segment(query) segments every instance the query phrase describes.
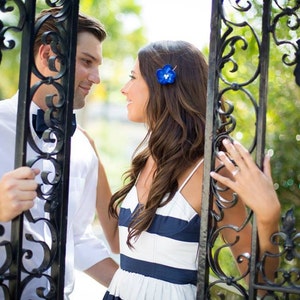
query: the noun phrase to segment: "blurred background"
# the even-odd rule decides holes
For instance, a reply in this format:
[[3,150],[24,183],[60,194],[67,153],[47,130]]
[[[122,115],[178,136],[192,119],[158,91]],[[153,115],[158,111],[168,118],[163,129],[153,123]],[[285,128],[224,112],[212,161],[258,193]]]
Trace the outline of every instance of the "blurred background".
[[[120,94],[120,89],[127,81],[139,48],[149,42],[161,39],[182,39],[192,42],[202,50],[208,58],[210,27],[211,1],[189,0],[81,0],[80,5],[80,10],[99,19],[106,26],[108,37],[103,46],[104,61],[100,68],[101,84],[94,87],[88,98],[88,105],[82,111],[78,112],[80,125],[88,131],[94,138],[103,163],[106,168],[112,191],[116,191],[122,184],[122,174],[128,168],[132,153],[145,134],[145,128],[143,124],[133,124],[127,121],[125,98]],[[293,72],[294,67],[288,67],[282,63],[283,50],[271,44],[271,50],[269,76],[269,92],[267,122],[266,147],[268,151],[272,156],[272,170],[274,181],[274,185],[283,206],[283,213],[291,207],[300,207],[300,161],[299,157],[300,135],[299,111],[300,107],[300,89],[295,83]],[[0,67],[0,99],[11,97],[16,92],[18,85],[20,35],[11,33],[17,43],[14,49],[3,53],[3,57]],[[250,105],[245,104],[235,107],[235,114],[239,116],[238,125],[233,137],[247,145],[253,136],[253,112]],[[242,53],[237,57],[240,67],[238,79],[245,78],[255,70],[255,62],[257,58],[257,47],[249,45],[246,56]],[[97,290],[99,286],[83,276],[76,284],[73,300],[82,299],[90,289],[89,300],[101,298]],[[253,1],[253,13],[248,15],[248,22],[257,28],[260,24],[262,1]],[[281,25],[280,34],[288,39],[295,39],[295,34],[288,31],[285,23]],[[257,84],[248,89],[257,98],[258,88]],[[233,102],[238,101],[241,95],[233,93],[229,98]],[[226,77],[231,78],[237,75],[229,71],[224,70]],[[102,235],[101,230],[95,218],[95,227],[98,235]],[[45,1],[38,1],[38,11],[45,7]],[[249,37],[249,31],[245,28],[240,30],[241,34]],[[299,230],[300,211],[296,208],[297,222]],[[13,23],[14,19],[13,14],[7,20]],[[89,289],[87,284],[91,284],[94,288]],[[234,11],[231,18],[235,18]]]

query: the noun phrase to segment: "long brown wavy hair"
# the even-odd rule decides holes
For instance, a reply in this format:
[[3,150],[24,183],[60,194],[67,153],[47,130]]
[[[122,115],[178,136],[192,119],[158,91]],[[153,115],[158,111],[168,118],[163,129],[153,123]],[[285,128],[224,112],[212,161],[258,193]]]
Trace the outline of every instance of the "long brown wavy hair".
[[[112,196],[109,208],[109,213],[116,218],[118,214],[118,207],[135,183],[138,175],[144,167],[149,156],[153,157],[157,167],[147,201],[134,215],[129,227],[129,232],[127,240],[127,244],[131,247],[130,239],[136,238],[151,225],[157,209],[171,201],[178,188],[178,177],[204,155],[204,141],[207,87],[208,66],[204,57],[200,50],[190,43],[183,41],[159,41],[147,45],[138,52],[138,59],[141,74],[148,86],[150,97],[146,108],[148,132],[143,140],[136,150],[133,156],[131,167],[125,174],[125,185]],[[167,64],[174,66],[177,77],[173,84],[161,85],[156,79],[156,71]]]

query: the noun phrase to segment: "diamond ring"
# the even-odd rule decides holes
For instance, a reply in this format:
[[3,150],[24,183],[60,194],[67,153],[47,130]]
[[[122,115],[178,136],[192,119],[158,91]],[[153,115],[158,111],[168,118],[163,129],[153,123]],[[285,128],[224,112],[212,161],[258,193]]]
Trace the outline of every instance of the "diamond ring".
[[232,175],[235,177],[239,172],[240,171],[239,167],[235,167],[234,171],[232,171]]

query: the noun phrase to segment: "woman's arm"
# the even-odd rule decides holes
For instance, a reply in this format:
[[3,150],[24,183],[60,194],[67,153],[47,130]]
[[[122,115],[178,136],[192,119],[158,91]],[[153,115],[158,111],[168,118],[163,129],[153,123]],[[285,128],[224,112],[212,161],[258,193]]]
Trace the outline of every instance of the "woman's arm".
[[97,214],[104,232],[106,238],[110,246],[112,252],[116,253],[120,253],[119,246],[119,240],[118,221],[117,219],[109,215],[108,210],[109,203],[112,195],[110,189],[105,171],[99,158],[98,169],[98,176],[97,195],[96,206]]
[[118,220],[115,218],[109,215],[108,210],[109,203],[112,195],[106,174],[105,169],[101,161],[95,145],[94,141],[84,129],[79,128],[86,136],[90,142],[98,158],[98,178],[97,191],[96,208],[98,217],[104,233],[112,252],[119,253],[119,243],[118,224]]

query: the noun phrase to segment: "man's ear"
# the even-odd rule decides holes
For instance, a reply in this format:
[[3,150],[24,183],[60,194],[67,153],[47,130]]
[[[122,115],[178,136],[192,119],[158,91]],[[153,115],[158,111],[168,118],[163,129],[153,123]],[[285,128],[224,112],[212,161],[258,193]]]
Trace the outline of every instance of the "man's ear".
[[38,68],[42,73],[46,72],[46,73],[50,71],[55,73],[59,72],[60,66],[59,59],[58,61],[57,55],[54,55],[50,45],[41,45],[39,48],[36,60],[36,64]]
[[43,67],[47,67],[48,69],[48,61],[51,55],[52,51],[51,52],[51,47],[50,45],[46,45],[42,44],[39,48],[38,53],[38,58],[37,58],[40,63]]

